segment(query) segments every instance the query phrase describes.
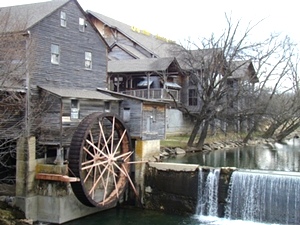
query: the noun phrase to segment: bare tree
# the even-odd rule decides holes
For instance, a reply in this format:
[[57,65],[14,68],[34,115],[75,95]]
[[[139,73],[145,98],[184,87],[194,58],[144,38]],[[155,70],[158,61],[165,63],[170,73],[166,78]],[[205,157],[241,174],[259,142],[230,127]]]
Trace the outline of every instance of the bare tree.
[[296,53],[295,57],[291,57],[288,67],[288,79],[284,82],[289,84],[289,87],[284,87],[278,92],[274,96],[269,103],[266,115],[268,119],[270,124],[267,128],[263,135],[264,138],[269,138],[273,137],[277,141],[281,141],[287,136],[294,131],[300,126],[299,115],[300,111],[299,90],[299,80],[297,70],[298,58]]
[[[0,118],[0,166],[1,170],[0,175],[0,183],[4,182],[9,183],[14,182],[15,176],[16,150],[17,140],[26,134],[30,130],[29,123],[30,117],[29,113],[34,113],[28,109],[31,107],[29,98],[30,94],[29,78],[29,68],[33,68],[33,60],[31,60],[33,52],[33,41],[28,38],[28,33],[23,31],[26,25],[26,21],[11,23],[12,21],[10,11],[3,10],[0,17],[1,22],[0,45]],[[21,30],[21,32],[14,32],[17,30]],[[38,110],[37,106],[34,110]]]
[[[280,99],[285,99],[285,93],[292,91],[294,85],[285,85],[287,80],[292,78],[291,62],[294,52],[294,45],[287,36],[280,40],[280,36],[275,35],[271,35],[266,44],[262,46],[264,48],[255,49],[254,53],[256,57],[257,71],[260,81],[257,86],[253,96],[255,104],[255,110],[252,115],[252,125],[243,141],[246,143],[258,128],[260,124],[262,124],[266,121],[270,120],[270,118],[281,117],[282,109],[280,109],[287,101],[282,101],[282,105],[278,105],[276,111],[273,104]],[[271,132],[270,131],[276,127],[282,125],[283,121],[277,120],[278,124],[277,125],[273,124],[274,127],[268,131],[274,134],[275,130]],[[285,111],[291,110],[290,106],[286,105]],[[264,137],[270,137],[266,132]]]
[[[189,41],[188,46],[182,49],[179,58],[184,65],[189,78],[189,94],[188,99],[192,100],[185,106],[185,110],[195,119],[195,124],[188,142],[189,146],[196,145],[198,148],[202,148],[211,125],[215,125],[216,121],[225,124],[218,127],[225,132],[231,127],[236,132],[240,131],[240,125],[244,123],[246,128],[247,134],[244,138],[244,142],[247,142],[263,120],[266,114],[270,100],[274,98],[275,94],[282,86],[284,79],[288,76],[290,69],[289,63],[293,53],[293,45],[287,37],[281,40],[279,35],[270,35],[270,37],[260,42],[250,42],[250,35],[251,33],[259,23],[253,25],[249,24],[245,30],[241,31],[240,21],[235,24],[226,16],[228,26],[219,38],[213,35],[207,39],[202,39],[200,45],[196,44],[195,42]],[[268,99],[262,98],[266,93],[267,88],[269,90]],[[255,64],[255,70],[249,70],[250,64],[253,68]],[[195,143],[197,136],[200,137],[195,145]]]

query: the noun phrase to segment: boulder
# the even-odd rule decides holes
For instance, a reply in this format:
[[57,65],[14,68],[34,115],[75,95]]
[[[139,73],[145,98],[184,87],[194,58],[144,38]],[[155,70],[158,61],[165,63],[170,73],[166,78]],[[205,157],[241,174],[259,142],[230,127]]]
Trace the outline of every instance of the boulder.
[[186,151],[183,149],[177,147],[176,149],[175,147],[175,154],[177,155],[181,155],[186,154]]

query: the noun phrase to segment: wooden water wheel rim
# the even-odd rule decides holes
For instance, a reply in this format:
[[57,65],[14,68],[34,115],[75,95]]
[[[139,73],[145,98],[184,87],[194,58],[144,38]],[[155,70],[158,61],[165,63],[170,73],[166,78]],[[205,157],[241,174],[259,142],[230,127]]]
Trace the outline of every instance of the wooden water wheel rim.
[[93,113],[86,117],[78,126],[72,138],[69,157],[69,167],[70,171],[69,176],[79,177],[80,182],[71,183],[72,188],[75,195],[82,204],[89,206],[93,206],[107,208],[115,205],[126,188],[128,180],[136,194],[136,190],[130,175],[130,164],[136,163],[132,161],[133,153],[130,136],[128,130],[122,122],[116,115],[108,113]]

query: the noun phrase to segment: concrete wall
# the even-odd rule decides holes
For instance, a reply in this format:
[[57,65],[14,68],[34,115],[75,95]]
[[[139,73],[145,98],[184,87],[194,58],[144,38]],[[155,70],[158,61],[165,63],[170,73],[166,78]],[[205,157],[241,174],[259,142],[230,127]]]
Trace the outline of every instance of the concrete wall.
[[80,203],[73,193],[70,183],[57,181],[39,180],[34,179],[37,172],[53,174],[67,174],[68,172],[67,165],[57,165],[43,164],[42,159],[38,160],[35,159],[36,146],[35,145],[36,141],[35,137],[29,137],[28,139],[24,138],[20,138],[17,145],[16,196],[16,204],[25,214],[26,218],[36,221],[59,224],[86,216],[103,210],[108,208],[87,207]]
[[168,135],[177,134],[190,133],[193,127],[193,124],[189,116],[184,116],[182,112],[176,109],[167,109],[166,112],[166,134]]
[[149,163],[146,170],[145,177],[145,185],[144,204],[147,209],[158,210],[178,214],[194,214],[197,205],[198,185],[198,165],[179,164],[165,163]]
[[[145,178],[144,182],[145,192],[143,198],[145,208],[153,210],[164,211],[170,213],[192,215],[196,213],[197,205],[198,204],[199,186],[201,185],[205,185],[205,181],[201,184],[199,182],[199,172],[201,168],[201,172],[205,178],[212,168],[207,167],[200,167],[199,165],[152,162],[153,163],[148,163],[145,172]],[[218,216],[223,218],[224,213],[229,184],[230,177],[235,168],[220,168],[220,173],[218,189]]]

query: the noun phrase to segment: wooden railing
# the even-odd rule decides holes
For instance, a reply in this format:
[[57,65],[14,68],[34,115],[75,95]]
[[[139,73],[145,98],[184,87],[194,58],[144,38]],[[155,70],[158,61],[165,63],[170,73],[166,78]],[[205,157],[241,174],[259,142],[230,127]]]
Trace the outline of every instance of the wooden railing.
[[156,88],[157,89],[152,89],[146,90],[148,89],[142,89],[128,90],[121,92],[124,94],[130,95],[136,97],[148,99],[165,100],[172,100],[172,102],[175,98],[175,101],[179,101],[180,99],[179,91],[177,90],[166,89]]

